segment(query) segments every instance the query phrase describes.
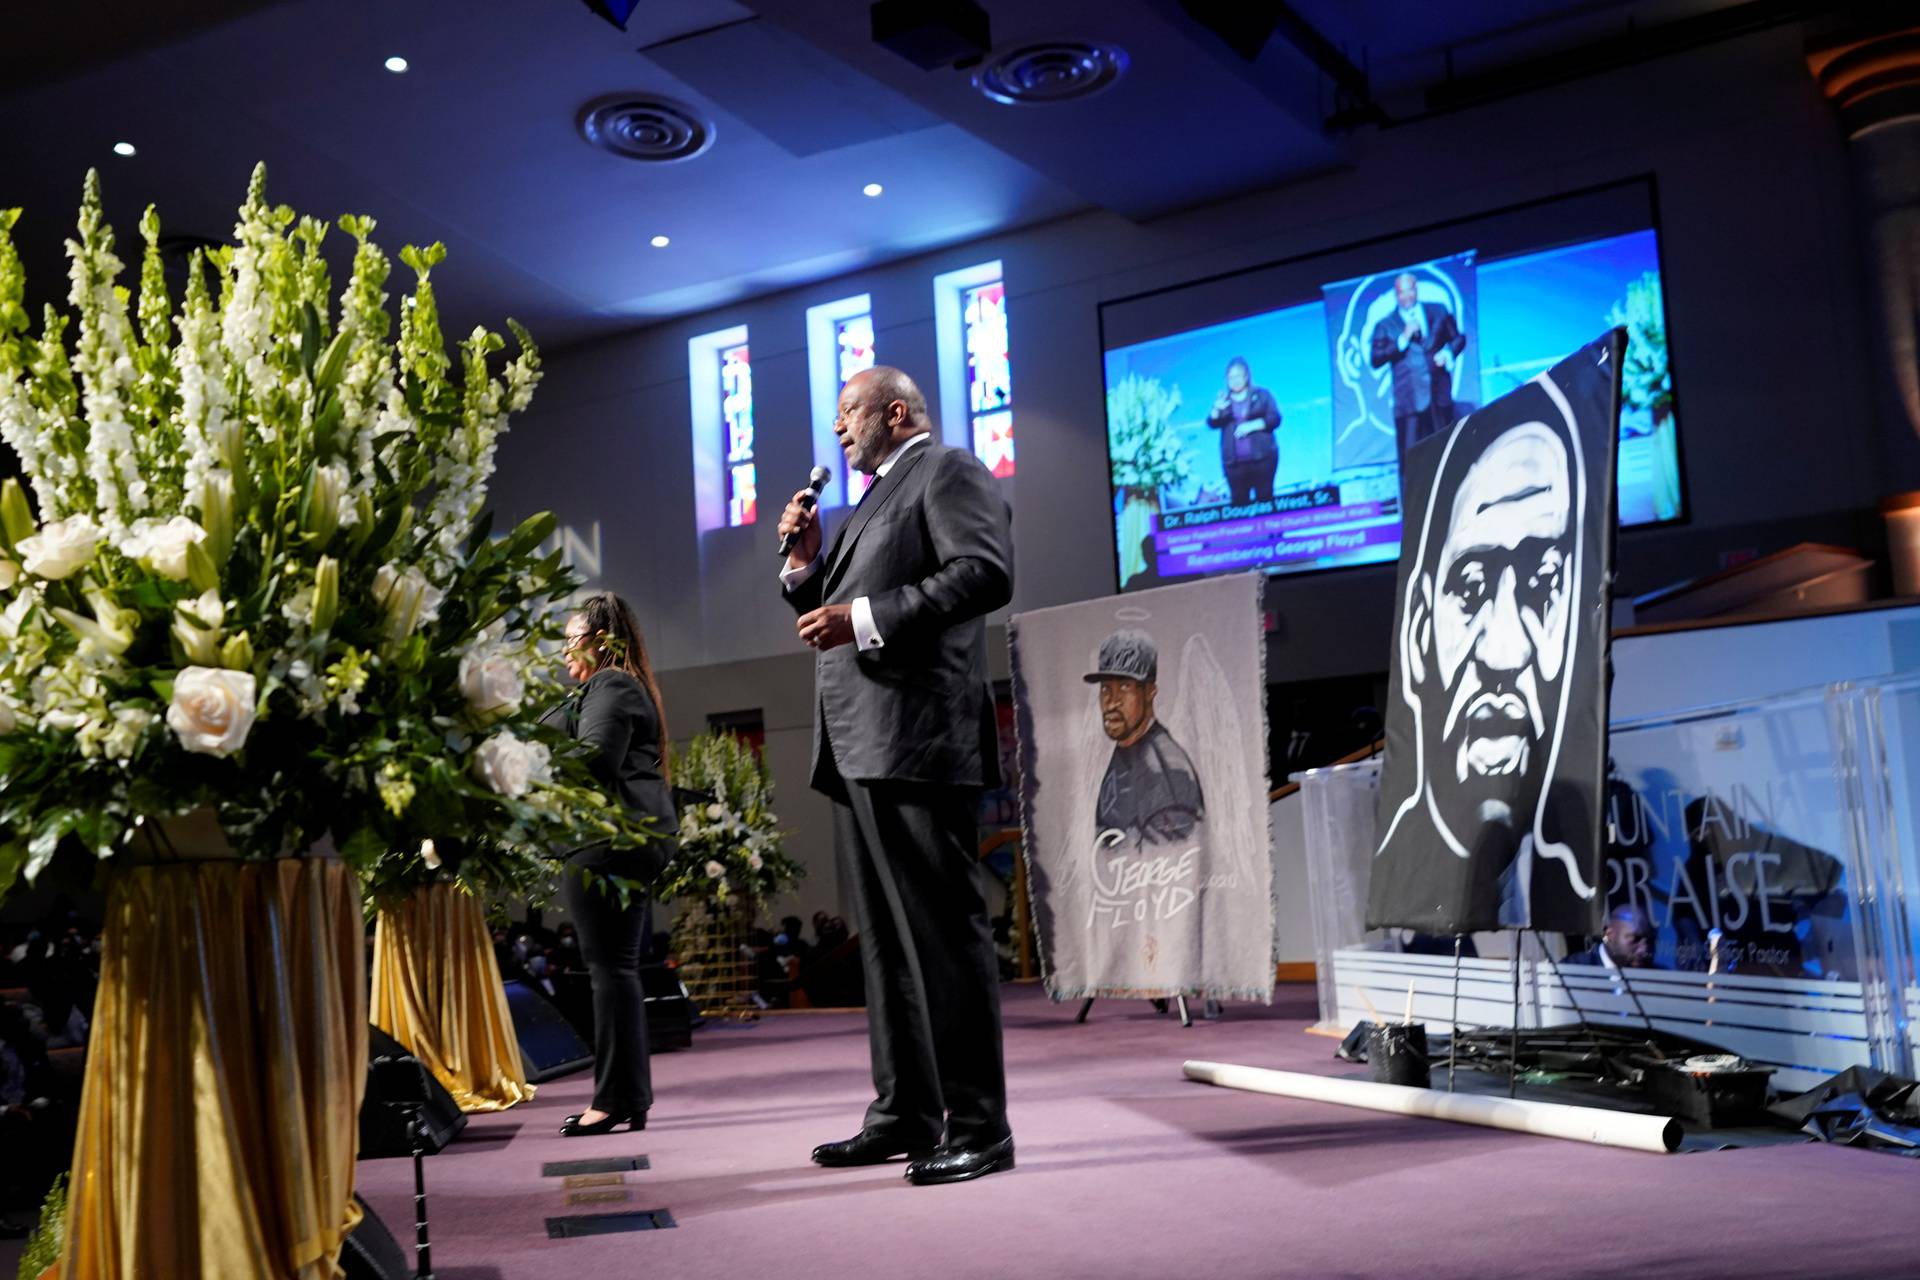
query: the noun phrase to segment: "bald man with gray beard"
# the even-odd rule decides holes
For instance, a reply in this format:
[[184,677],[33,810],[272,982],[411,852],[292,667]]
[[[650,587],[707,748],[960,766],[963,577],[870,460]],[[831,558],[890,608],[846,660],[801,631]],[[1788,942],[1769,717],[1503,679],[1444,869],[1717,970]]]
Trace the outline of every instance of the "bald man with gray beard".
[[797,635],[817,653],[813,785],[833,801],[840,876],[852,898],[866,980],[874,1099],[857,1136],[815,1148],[813,1161],[828,1167],[872,1165],[906,1154],[908,1180],[919,1185],[964,1181],[1014,1167],[1006,1105],[996,956],[991,934],[974,816],[980,789],[998,783],[998,739],[987,669],[985,616],[1011,600],[1013,563],[1009,510],[987,468],[967,450],[949,448],[935,439],[924,396],[908,375],[882,365],[855,375],[842,390],[835,426],[849,469],[875,478],[825,550],[817,511],[797,493],[781,515],[779,533],[797,539],[781,577],[784,596],[799,615]]

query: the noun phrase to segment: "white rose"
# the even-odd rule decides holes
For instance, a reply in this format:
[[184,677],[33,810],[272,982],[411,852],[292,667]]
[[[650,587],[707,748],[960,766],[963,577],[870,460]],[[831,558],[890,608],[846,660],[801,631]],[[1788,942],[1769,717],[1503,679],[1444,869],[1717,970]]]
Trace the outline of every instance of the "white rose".
[[547,753],[544,747],[522,741],[509,732],[503,732],[485,740],[475,752],[473,772],[477,779],[497,793],[515,798],[524,794],[534,782],[542,780],[546,771]]
[[193,666],[182,669],[175,681],[172,701],[166,719],[187,751],[225,757],[243,747],[255,718],[256,680],[251,672]]
[[191,546],[205,541],[208,535],[198,523],[185,516],[176,516],[164,522],[147,520],[137,523],[132,533],[121,544],[122,552],[160,575],[175,581],[184,581],[189,577],[188,556]]
[[762,870],[764,866],[764,861],[762,857],[758,852],[749,853],[747,860],[749,867],[756,872]]
[[710,860],[705,865],[706,874],[712,879],[719,879],[723,876],[725,868],[718,860]]
[[524,696],[524,683],[518,669],[508,657],[496,650],[476,650],[463,654],[459,667],[459,682],[462,693],[473,712],[482,717],[517,710]]
[[722,805],[718,803],[713,803],[708,805],[706,811],[708,818],[716,821],[722,819],[725,815],[725,811]]
[[431,870],[437,870],[442,865],[434,842],[430,837],[422,840],[420,855],[427,868]]
[[91,561],[103,537],[101,530],[85,515],[78,515],[48,523],[36,534],[20,540],[18,546],[26,572],[47,580],[60,580],[72,575]]

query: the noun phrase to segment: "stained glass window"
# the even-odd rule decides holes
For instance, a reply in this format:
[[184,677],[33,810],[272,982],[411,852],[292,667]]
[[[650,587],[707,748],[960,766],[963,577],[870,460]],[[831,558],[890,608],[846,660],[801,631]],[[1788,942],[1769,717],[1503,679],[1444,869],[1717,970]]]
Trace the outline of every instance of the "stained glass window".
[[721,402],[725,436],[727,487],[727,520],[730,527],[755,523],[757,499],[756,469],[754,461],[755,434],[749,345],[741,344],[720,351]]
[[[873,367],[875,363],[873,323],[871,313],[867,312],[846,317],[835,322],[835,339],[839,389],[843,390],[847,382],[856,374]],[[849,469],[846,478],[846,500],[850,504],[858,501],[871,484],[872,477]]]
[[974,451],[996,476],[1014,475],[1014,453],[1010,382],[1010,360],[1004,282],[997,280],[965,289],[962,300],[968,387],[968,403]]

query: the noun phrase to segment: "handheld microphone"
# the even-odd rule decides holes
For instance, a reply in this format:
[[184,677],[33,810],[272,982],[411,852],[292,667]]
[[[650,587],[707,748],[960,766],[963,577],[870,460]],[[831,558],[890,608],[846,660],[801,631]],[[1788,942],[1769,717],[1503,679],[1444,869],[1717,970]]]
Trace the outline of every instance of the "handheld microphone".
[[[798,499],[804,508],[811,509],[816,505],[818,496],[830,480],[831,474],[827,467],[817,465],[811,470],[807,492]],[[789,556],[799,536],[798,531],[786,535],[781,539],[777,553],[783,558]]]

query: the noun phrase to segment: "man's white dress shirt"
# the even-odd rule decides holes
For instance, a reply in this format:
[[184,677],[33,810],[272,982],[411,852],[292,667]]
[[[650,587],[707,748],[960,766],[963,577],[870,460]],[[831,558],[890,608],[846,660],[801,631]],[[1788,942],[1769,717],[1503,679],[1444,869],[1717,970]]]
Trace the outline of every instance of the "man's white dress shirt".
[[[851,616],[857,646],[863,650],[877,649],[884,646],[884,640],[877,631],[868,597],[861,596],[852,603]],[[823,539],[821,552],[810,564],[797,568],[782,568],[780,578],[783,588],[789,590],[807,581],[822,568],[826,545]],[[896,446],[881,463],[875,473],[875,481],[886,476],[899,459],[910,450],[931,438],[931,432],[920,432]]]

